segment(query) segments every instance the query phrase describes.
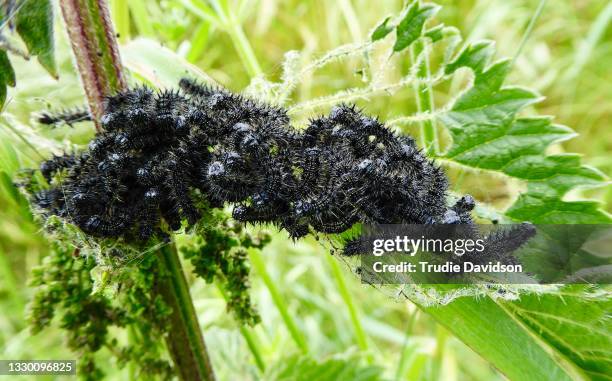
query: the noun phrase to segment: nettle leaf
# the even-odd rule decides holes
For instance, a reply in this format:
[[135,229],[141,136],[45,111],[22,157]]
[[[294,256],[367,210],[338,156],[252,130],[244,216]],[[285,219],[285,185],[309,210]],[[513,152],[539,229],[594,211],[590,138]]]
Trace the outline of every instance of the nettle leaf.
[[399,52],[410,46],[415,41],[420,38],[426,21],[435,15],[439,11],[440,6],[433,4],[419,4],[421,3],[416,1],[411,3],[406,10],[405,15],[396,27],[397,38],[393,48],[393,52]]
[[57,69],[54,54],[53,25],[53,12],[52,5],[50,0],[25,0],[18,12],[15,18],[16,30],[26,45],[30,54],[37,56],[38,60],[41,64],[52,76],[57,77]]
[[0,50],[0,109],[2,108],[6,99],[7,93],[7,85],[11,86],[15,86],[15,74],[10,62],[8,56],[6,52]]
[[426,311],[474,350],[494,365],[511,380],[609,380],[612,369],[611,351],[612,345],[612,335],[609,313],[612,307],[612,302],[608,294],[601,290],[585,290],[585,286],[570,286],[555,294],[526,294],[516,301],[486,298],[461,298],[443,307],[422,307]]
[[[574,371],[576,375],[584,374],[595,380],[609,380],[612,373],[612,330],[609,313],[612,309],[612,300],[607,293],[595,290],[585,298],[584,286],[571,286],[564,289],[561,295],[528,295],[513,303],[501,303],[502,307],[522,324],[528,327],[531,331],[539,333],[544,339],[552,344],[565,359],[565,363],[567,371]],[[559,309],[559,298],[563,298],[564,310],[569,313],[560,314],[553,312]],[[572,364],[577,365],[574,370]]]
[[490,60],[494,53],[494,42],[489,40],[482,40],[469,45],[460,52],[454,60],[445,67],[445,74],[451,74],[461,67],[467,67],[471,69],[476,73],[481,74],[487,62]]
[[488,40],[469,45],[444,69],[448,75],[463,67],[471,69],[475,76],[473,86],[459,97],[449,110],[439,118],[449,130],[453,142],[444,157],[471,168],[496,171],[527,182],[527,192],[520,195],[514,204],[506,212],[507,216],[516,220],[545,224],[598,223],[610,222],[610,216],[598,209],[598,203],[590,201],[564,201],[563,197],[576,186],[591,187],[604,185],[605,176],[595,169],[581,165],[579,156],[574,154],[546,155],[547,148],[551,145],[571,138],[576,135],[570,128],[552,123],[551,117],[516,117],[527,106],[538,102],[542,99],[537,93],[523,88],[503,85],[511,64],[510,60],[503,60],[490,64],[494,51],[494,45]]
[[[9,22],[10,19],[15,24],[17,32],[26,45],[30,55],[36,55],[41,64],[52,76],[57,77],[57,69],[54,57],[53,24],[52,4],[49,0],[25,0],[13,10],[11,14],[0,14],[0,23]],[[3,106],[7,95],[7,85],[15,87],[15,73],[7,54],[5,50],[0,49],[0,110]]]

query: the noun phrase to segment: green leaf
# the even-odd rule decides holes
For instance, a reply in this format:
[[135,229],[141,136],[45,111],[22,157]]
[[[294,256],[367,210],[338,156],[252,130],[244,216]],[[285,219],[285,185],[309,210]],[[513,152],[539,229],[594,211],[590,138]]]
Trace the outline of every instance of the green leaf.
[[163,88],[176,87],[180,79],[184,77],[194,78],[209,83],[215,83],[215,81],[205,73],[195,66],[185,60],[172,51],[162,46],[157,42],[149,39],[139,38],[128,43],[120,48],[124,64],[131,71],[156,86]]
[[576,135],[570,128],[552,123],[550,117],[516,117],[525,107],[540,101],[541,97],[533,91],[518,87],[502,86],[510,67],[510,60],[502,60],[492,64],[488,63],[495,52],[491,41],[481,41],[468,46],[444,69],[448,75],[463,67],[471,69],[475,76],[473,85],[456,100],[451,109],[440,117],[450,133],[453,142],[444,157],[467,167],[501,172],[510,177],[516,178],[527,182],[527,192],[520,195],[514,204],[507,210],[506,215],[516,220],[545,224],[598,223],[610,222],[610,216],[598,209],[597,203],[590,201],[564,201],[563,196],[576,187],[592,187],[604,185],[605,176],[595,169],[582,165],[578,156],[570,154],[558,155],[547,155],[546,150],[551,145],[571,138]]
[[17,190],[8,174],[4,171],[0,171],[0,186],[4,192],[2,193],[8,194],[15,203],[19,204],[21,200],[21,197],[18,190]]
[[287,358],[283,358],[274,366],[268,371],[263,379],[271,381],[308,381],[312,380],[323,381],[349,380],[358,381],[378,381],[383,380],[382,375],[382,369],[375,366],[362,366],[358,358],[330,358],[325,360],[319,361],[307,356],[296,356],[298,355]]
[[404,18],[401,20],[396,29],[397,37],[393,49],[394,52],[399,52],[408,47],[421,36],[425,22],[437,13],[440,8],[439,6],[432,4],[421,4],[418,1],[414,1],[406,10]]
[[19,34],[26,45],[31,55],[36,55],[41,64],[52,76],[57,77],[57,69],[54,54],[53,25],[53,8],[50,0],[25,0],[15,19],[16,29]]
[[527,273],[532,273],[539,280],[545,283],[569,283],[579,278],[581,283],[588,283],[609,284],[612,276],[609,270],[610,260],[606,255],[607,247],[611,244],[612,234],[611,226],[607,224],[596,225],[590,224],[583,224],[579,225],[539,225],[537,235],[531,239],[514,254],[524,267]]
[[387,17],[382,23],[378,25],[372,33],[371,35],[371,39],[372,41],[376,41],[382,39],[388,35],[388,34],[396,27],[387,25],[391,17]]
[[0,50],[0,109],[2,108],[6,99],[7,91],[7,85],[15,86],[15,74],[8,57],[7,52]]
[[5,172],[12,176],[20,167],[20,162],[18,154],[14,147],[10,138],[7,138],[5,134],[0,134],[0,170]]
[[424,36],[429,38],[433,41],[431,42],[436,42],[444,38],[444,35],[445,29],[443,24],[440,24],[425,31]]
[[469,45],[450,63],[445,68],[446,74],[451,74],[461,67],[467,67],[472,69],[476,73],[481,73],[486,65],[489,61],[494,53],[494,41],[482,40]]
[[612,333],[608,314],[612,307],[612,300],[608,294],[596,289],[586,293],[583,286],[570,286],[555,294],[539,295],[535,294],[523,295],[519,301],[462,298],[442,307],[421,307],[449,329],[466,344],[489,361],[510,379],[526,381],[535,380],[610,380],[612,361],[610,356],[612,345]]

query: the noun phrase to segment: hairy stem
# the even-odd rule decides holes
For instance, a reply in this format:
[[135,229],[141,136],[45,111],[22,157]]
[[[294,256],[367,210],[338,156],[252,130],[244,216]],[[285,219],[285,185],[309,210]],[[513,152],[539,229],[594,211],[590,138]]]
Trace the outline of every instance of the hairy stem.
[[[426,48],[425,42],[421,39],[415,41],[410,51],[413,64],[417,64],[416,73],[416,77],[420,79],[425,79],[425,81],[415,81],[414,90],[419,114],[434,112],[434,102],[432,86],[429,80],[430,76],[429,52]],[[436,155],[439,151],[439,145],[435,123],[435,119],[427,119],[419,122],[420,124],[422,144],[426,152],[432,155]],[[421,59],[418,56],[423,55]]]
[[215,380],[214,374],[207,350],[197,318],[186,280],[174,245],[166,245],[159,252],[160,265],[164,271],[159,280],[158,291],[172,310],[170,318],[170,329],[166,338],[166,342],[181,380],[190,381],[210,381]]
[[62,0],[60,4],[65,23],[82,82],[93,118],[96,125],[96,129],[100,129],[99,120],[103,113],[103,103],[104,97],[126,88],[126,81],[122,69],[115,33],[110,18],[108,7],[105,0]]

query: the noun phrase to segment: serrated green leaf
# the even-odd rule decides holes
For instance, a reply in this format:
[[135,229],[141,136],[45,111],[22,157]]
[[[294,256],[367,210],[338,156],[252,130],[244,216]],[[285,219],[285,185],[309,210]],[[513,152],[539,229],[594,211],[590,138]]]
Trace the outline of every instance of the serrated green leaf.
[[37,56],[38,60],[41,64],[52,76],[57,77],[57,69],[54,54],[53,25],[53,8],[50,0],[25,0],[15,18],[16,30],[26,45],[30,54]]
[[609,380],[612,363],[609,350],[612,346],[612,333],[608,314],[612,307],[612,299],[602,290],[586,290],[581,286],[567,286],[559,292],[544,295],[532,294],[522,296],[519,301],[463,298],[442,307],[422,307],[425,311],[447,327],[459,338],[489,361],[511,380]]
[[593,380],[610,380],[612,373],[612,330],[609,313],[612,309],[612,300],[609,295],[602,290],[595,290],[592,297],[585,297],[584,286],[571,286],[566,288],[558,295],[527,295],[518,301],[501,303],[507,312],[524,324],[526,329],[538,334],[564,357],[575,365],[584,373]]
[[482,40],[469,45],[461,51],[455,59],[445,67],[445,74],[451,74],[461,67],[467,67],[472,69],[474,73],[481,73],[492,57],[495,51],[493,41],[486,40]]
[[372,41],[376,41],[381,39],[385,37],[391,32],[392,32],[395,27],[387,25],[391,17],[387,17],[382,23],[378,25],[372,33],[371,38]]
[[269,369],[263,379],[271,381],[309,381],[313,380],[322,381],[350,380],[355,381],[382,381],[382,369],[375,366],[365,366],[356,358],[334,358],[318,361],[308,356],[296,356],[298,355],[287,358],[283,358],[274,366]]
[[410,4],[405,13],[405,15],[396,28],[396,41],[393,47],[393,52],[399,52],[408,47],[421,36],[426,21],[437,13],[440,8],[438,5],[432,4],[421,4],[417,1],[415,1]]
[[489,66],[489,62],[494,53],[494,45],[489,41],[481,41],[468,46],[444,69],[448,75],[463,67],[470,68],[475,76],[473,86],[462,95],[440,119],[448,129],[454,142],[444,156],[448,159],[469,167],[502,172],[508,176],[527,181],[527,193],[522,194],[506,213],[510,218],[537,223],[605,223],[611,220],[605,212],[599,210],[596,203],[587,201],[563,201],[565,194],[577,186],[601,186],[605,178],[600,172],[582,165],[577,155],[545,155],[549,145],[574,137],[575,133],[569,128],[553,124],[548,117],[517,118],[517,114],[527,106],[538,102],[542,98],[534,92],[520,87],[502,86],[510,67],[510,60],[501,60]]

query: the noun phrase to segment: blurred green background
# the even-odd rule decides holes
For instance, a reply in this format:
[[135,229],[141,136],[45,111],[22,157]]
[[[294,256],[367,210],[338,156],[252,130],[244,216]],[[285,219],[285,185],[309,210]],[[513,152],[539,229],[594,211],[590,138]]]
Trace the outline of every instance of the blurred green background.
[[[275,233],[273,242],[262,253],[267,270],[307,342],[309,355],[321,360],[332,356],[369,358],[384,369],[386,378],[409,380],[491,380],[503,378],[481,358],[412,305],[365,286],[341,263],[330,261],[323,247],[314,241],[293,242],[283,233]],[[365,41],[371,31],[385,16],[401,11],[402,1],[339,0],[335,1],[259,0],[237,2],[227,12],[210,7],[205,0],[146,1],[142,0],[111,0],[112,14],[122,45],[141,37],[157,41],[228,88],[239,92],[259,73],[272,80],[280,80],[285,52],[298,49],[307,62],[342,44]],[[55,109],[82,104],[82,94],[59,17],[55,35],[61,78],[54,80],[35,62],[11,56],[17,75],[17,89],[9,89],[9,100],[0,117],[0,170],[4,171],[0,191],[0,359],[70,358],[59,331],[49,330],[31,337],[24,317],[31,290],[26,286],[30,270],[48,250],[38,226],[33,223],[26,202],[15,197],[9,180],[20,168],[31,167],[47,155],[87,141],[94,132],[88,124],[45,130],[33,122],[32,113],[48,108]],[[556,116],[555,122],[573,127],[579,135],[575,139],[553,147],[554,151],[582,153],[584,162],[612,174],[612,135],[609,124],[612,113],[612,59],[611,2],[600,0],[554,0],[547,3],[510,75],[511,83],[533,87],[547,98],[535,106],[538,113]],[[497,41],[498,57],[514,55],[539,2],[530,0],[437,0],[444,7],[436,19],[460,29],[466,41],[488,38]],[[256,380],[259,374],[238,326],[225,311],[225,303],[217,288],[191,277],[193,297],[218,376],[223,380]],[[280,367],[290,353],[300,354],[267,287],[254,269],[251,292],[263,322],[253,330],[263,349],[263,359],[268,368]],[[362,81],[358,59],[334,63],[299,83],[289,104],[358,85]],[[454,190],[473,193],[477,199],[502,208],[510,203],[522,186],[490,175],[466,176],[452,172]],[[358,103],[385,120],[415,112],[411,89],[388,98]],[[608,188],[581,194],[601,200],[609,212],[612,191]],[[130,379],[128,370],[118,370],[109,360],[105,369],[110,379]],[[354,317],[360,319],[364,333],[355,332]],[[299,114],[302,122],[322,109]],[[448,93],[436,93],[436,100],[448,102]],[[100,365],[109,353],[102,349]],[[416,133],[417,129],[408,125],[406,132]],[[391,75],[402,68],[388,68]],[[123,54],[130,56],[129,44]],[[155,62],[144,63],[155,68]]]

